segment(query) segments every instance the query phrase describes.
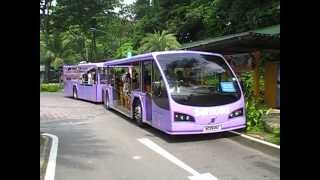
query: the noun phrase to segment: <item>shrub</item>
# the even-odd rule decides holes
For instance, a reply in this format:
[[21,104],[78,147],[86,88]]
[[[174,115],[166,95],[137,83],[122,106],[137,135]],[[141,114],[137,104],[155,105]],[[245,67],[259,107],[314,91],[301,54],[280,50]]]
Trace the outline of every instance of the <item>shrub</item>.
[[252,96],[253,92],[252,87],[253,89],[253,81],[252,72],[244,72],[246,73],[242,73],[240,77],[242,82],[243,82],[243,90],[245,97],[249,97]]
[[[267,110],[267,108],[262,104],[263,100],[263,95],[258,98],[254,97],[253,96],[253,81],[252,72],[248,72],[241,74],[241,80],[243,83],[244,89],[244,95],[246,99],[246,110],[247,130],[249,131],[254,129],[257,130],[263,130],[264,128],[264,124],[262,119],[265,114],[266,114]],[[263,86],[263,78],[260,78],[260,87]]]
[[263,106],[258,104],[253,98],[249,98],[246,102],[246,112],[247,130],[249,131],[253,129],[258,129],[263,130],[264,128],[264,124],[262,118],[266,113],[267,112],[267,108]]
[[41,84],[40,86],[40,90],[43,92],[57,92],[62,90],[63,89],[63,85],[58,83],[50,83],[46,84]]

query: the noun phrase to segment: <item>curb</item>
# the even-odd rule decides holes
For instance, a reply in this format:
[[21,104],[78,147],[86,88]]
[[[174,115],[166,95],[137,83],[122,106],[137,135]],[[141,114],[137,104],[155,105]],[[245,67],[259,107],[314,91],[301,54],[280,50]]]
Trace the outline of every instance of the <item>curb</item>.
[[232,134],[237,135],[232,137],[233,138],[238,142],[247,146],[249,146],[256,149],[261,151],[272,156],[280,158],[280,146],[272,143],[255,138],[235,131],[228,131]]
[[58,137],[54,135],[46,133],[43,133],[42,135],[50,137],[52,141],[51,146],[50,152],[47,165],[45,174],[44,179],[45,180],[54,180],[55,173],[56,161],[58,146]]
[[41,132],[40,137],[40,180],[44,180],[44,177],[46,169],[48,159],[48,155],[49,155],[52,142],[51,138],[47,136],[43,136]]

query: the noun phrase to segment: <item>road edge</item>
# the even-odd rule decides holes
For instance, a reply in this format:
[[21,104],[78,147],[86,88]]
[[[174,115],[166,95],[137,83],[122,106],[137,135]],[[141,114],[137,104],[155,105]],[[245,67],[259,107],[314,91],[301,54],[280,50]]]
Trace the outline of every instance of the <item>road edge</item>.
[[58,147],[58,137],[54,135],[46,133],[43,133],[42,135],[50,137],[52,141],[49,156],[48,161],[44,178],[44,180],[54,180],[56,166],[56,162]]
[[42,135],[42,133],[40,133],[40,138],[44,139],[43,140],[42,145],[40,143],[40,180],[44,180],[44,178],[46,170],[48,158],[48,156],[50,152],[52,141],[52,139],[50,137]]
[[228,131],[232,134],[237,136],[230,137],[240,143],[253,148],[261,151],[275,157],[280,158],[280,146],[272,143],[255,138],[235,131]]

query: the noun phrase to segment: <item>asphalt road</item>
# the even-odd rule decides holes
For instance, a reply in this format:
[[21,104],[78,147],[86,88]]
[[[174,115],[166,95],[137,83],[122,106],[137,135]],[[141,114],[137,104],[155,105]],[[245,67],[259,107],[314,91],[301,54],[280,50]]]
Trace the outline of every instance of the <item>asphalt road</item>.
[[[150,127],[142,128],[138,127],[134,122],[113,111],[107,111],[101,105],[79,100],[63,97],[62,93],[40,93],[40,126],[42,131],[56,135],[59,139],[59,146],[56,167],[55,180],[176,180],[189,180],[188,176],[193,176],[192,170],[200,174],[208,173],[220,180],[241,180],[280,179],[280,162],[279,158],[273,157],[255,149],[243,145],[229,138],[225,133],[205,135],[179,136],[170,136],[163,133]],[[156,145],[159,151],[162,151],[162,156],[148,146],[145,141]],[[167,159],[171,154],[171,160]],[[198,180],[204,180],[204,178],[198,178]],[[172,160],[173,155],[176,159]]]

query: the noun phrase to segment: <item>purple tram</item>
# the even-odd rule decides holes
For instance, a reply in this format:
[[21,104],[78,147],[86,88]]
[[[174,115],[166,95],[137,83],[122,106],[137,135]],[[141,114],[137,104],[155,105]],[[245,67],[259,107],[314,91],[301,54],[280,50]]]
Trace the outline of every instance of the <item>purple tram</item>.
[[76,99],[80,99],[94,102],[101,103],[102,101],[102,87],[105,86],[106,80],[106,75],[103,67],[103,63],[81,63],[77,65],[67,65],[63,66],[64,91],[64,95],[72,97]]
[[[198,134],[219,132],[237,129],[244,128],[246,123],[244,98],[240,84],[235,74],[222,55],[212,53],[195,51],[165,51],[144,54],[122,59],[108,61],[103,64],[106,73],[106,84],[102,88],[102,98],[106,109],[113,109],[135,120],[141,126],[148,124],[168,134]],[[100,97],[96,97],[96,101],[101,101]]]

